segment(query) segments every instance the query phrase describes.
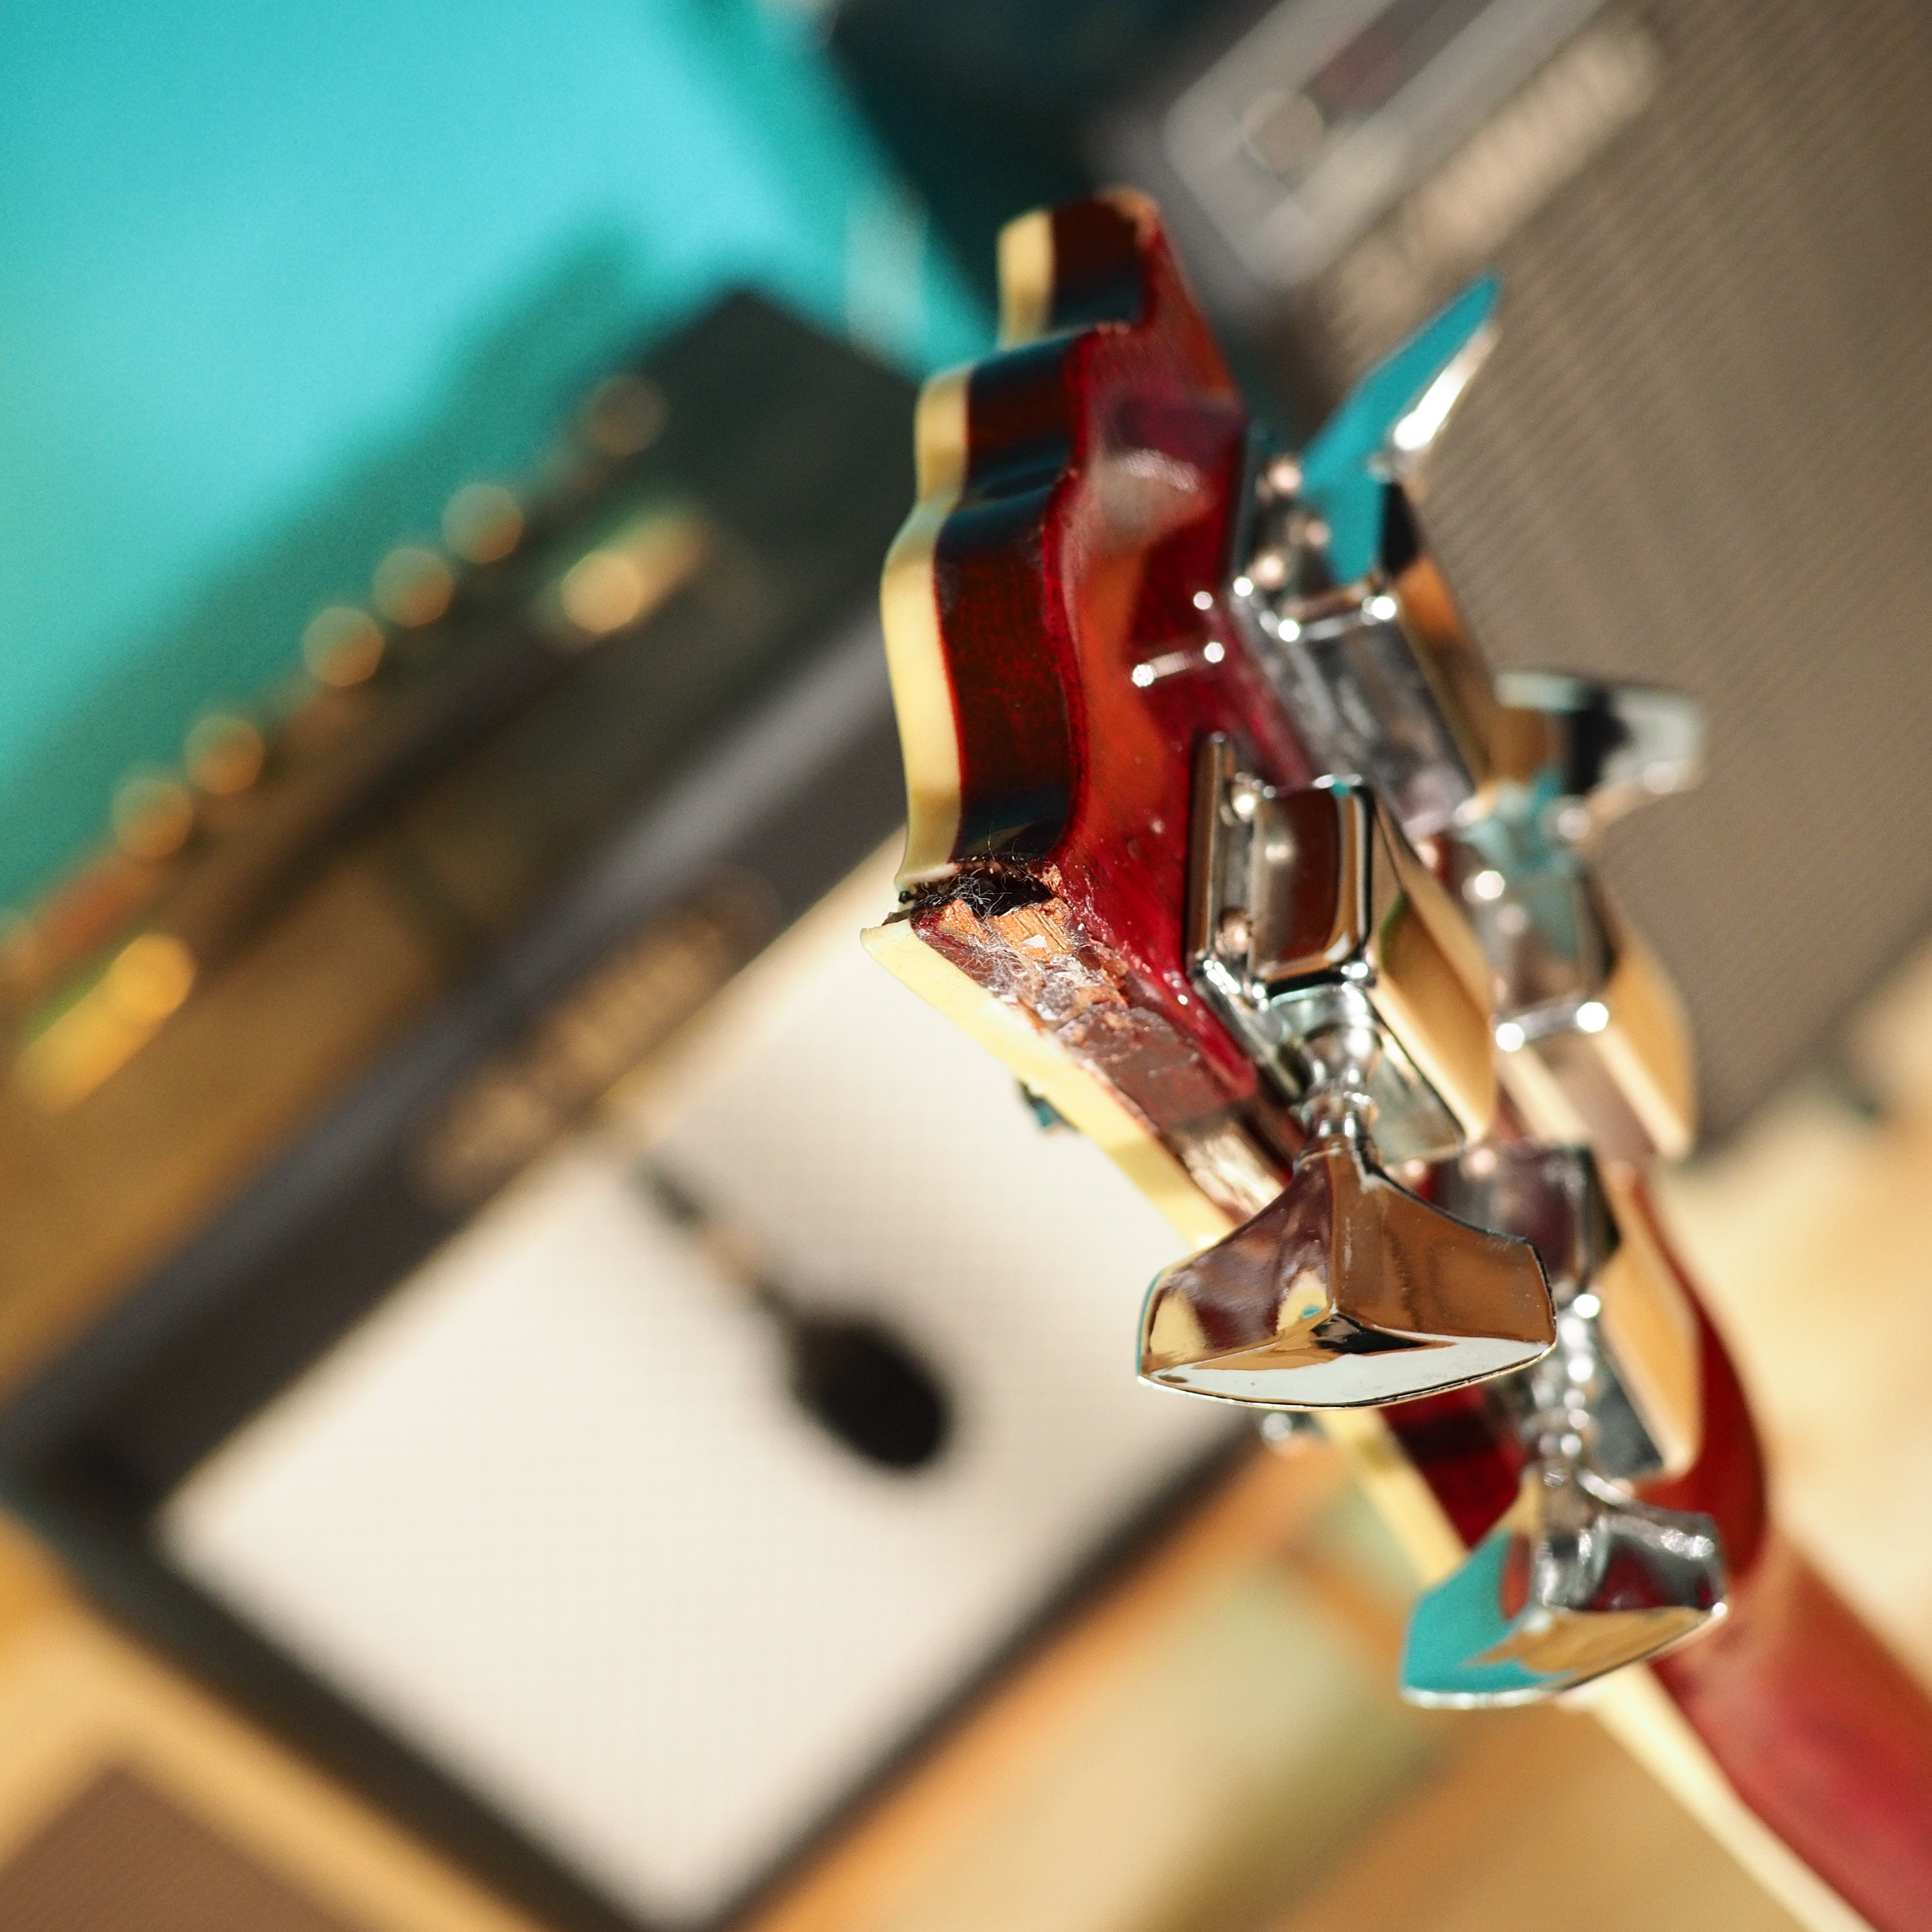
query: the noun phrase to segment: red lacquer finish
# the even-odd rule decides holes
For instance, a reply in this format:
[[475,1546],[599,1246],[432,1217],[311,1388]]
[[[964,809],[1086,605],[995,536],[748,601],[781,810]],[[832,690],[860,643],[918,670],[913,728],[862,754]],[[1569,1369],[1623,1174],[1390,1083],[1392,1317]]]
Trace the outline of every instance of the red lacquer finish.
[[[1932,1699],[1769,1520],[1763,1463],[1744,1392],[1720,1336],[1701,1310],[1706,1436],[1699,1463],[1680,1483],[1648,1489],[1650,1501],[1706,1510],[1718,1520],[1733,1573],[1732,1612],[1708,1636],[1659,1661],[1656,1672],[1748,1806],[1862,1915],[1886,1932],[1932,1924]],[[1683,1273],[1647,1200],[1652,1233],[1682,1279]]]
[[1520,1478],[1526,1459],[1514,1433],[1499,1418],[1482,1388],[1478,1385],[1389,1407],[1383,1415],[1409,1459],[1421,1470],[1462,1540],[1472,1546],[1498,1521],[1517,1498]]
[[1932,1718],[1923,1689],[1798,1552],[1771,1528],[1752,1570],[1737,1588],[1732,1615],[1708,1636],[1656,1664],[1658,1677],[1720,1762],[1744,1803],[1855,1909],[1882,1932],[1904,1932],[1932,1923]]
[[[1107,1054],[1133,1101],[1162,1128],[1204,1120],[1253,1094],[1252,1066],[1194,996],[1183,964],[1182,930],[1192,749],[1206,732],[1233,731],[1268,777],[1297,784],[1312,776],[1306,758],[1232,631],[1220,602],[1246,451],[1247,418],[1226,368],[1150,216],[1099,202],[1056,217],[1056,249],[1071,248],[1082,268],[1074,308],[1084,321],[1111,303],[1108,320],[998,354],[974,370],[968,392],[967,484],[936,547],[936,588],[960,742],[963,796],[957,856],[988,884],[1023,874],[1076,944],[1078,958],[1016,958],[1012,968],[1047,974],[1093,1052]],[[956,880],[922,917],[922,934],[966,964],[977,940],[942,915],[960,896]],[[1136,664],[1165,660],[1162,676],[1144,690],[1131,682]]]
[[[1253,1204],[1228,1178],[1226,1147],[1238,1138],[1250,1174],[1282,1174],[1299,1136],[1189,983],[1183,945],[1191,772],[1204,734],[1228,732],[1261,776],[1286,786],[1307,782],[1315,769],[1266,678],[1247,656],[1221,602],[1245,480],[1248,424],[1234,388],[1146,202],[1121,194],[1054,217],[1055,275],[1043,338],[1004,352],[974,371],[967,389],[967,474],[933,551],[940,638],[956,722],[962,796],[952,876],[921,887],[906,914],[921,938],[982,986],[1018,1004],[1183,1162],[1204,1192],[1243,1215]],[[1664,1661],[1659,1675],[1750,1808],[1884,1932],[1932,1924],[1932,1704],[1820,1580],[1767,1528],[1762,1464],[1744,1396],[1720,1339],[1705,1324],[1706,1438],[1697,1466],[1652,1498],[1716,1517],[1737,1584],[1734,1610],[1718,1634]],[[1387,1420],[1465,1540],[1474,1543],[1514,1500],[1522,1453],[1479,1388],[1392,1408]]]

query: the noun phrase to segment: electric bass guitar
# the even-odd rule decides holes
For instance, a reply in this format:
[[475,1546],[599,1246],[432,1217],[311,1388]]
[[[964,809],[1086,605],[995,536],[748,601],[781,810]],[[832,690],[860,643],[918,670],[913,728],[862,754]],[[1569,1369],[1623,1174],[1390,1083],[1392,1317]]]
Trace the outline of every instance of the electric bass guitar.
[[1192,1251],[1153,1284],[1138,1336],[1144,1378],[1340,1442],[1423,1578],[1402,1661],[1402,1693],[1419,1704],[1475,1707],[1579,1694],[1810,1924],[1906,1932],[1932,1921],[1932,1702],[1778,1531],[1739,1380],[1656,1222],[1644,1176],[1693,1136],[1691,1054],[1668,981],[1592,872],[1592,841],[1606,820],[1696,780],[1702,740],[1696,706],[1670,691],[1485,669],[1426,540],[1427,455],[1496,335],[1497,285],[1478,283],[1376,369],[1298,454],[1261,440],[1147,200],[1121,191],[1015,221],[1001,237],[1002,346],[985,362],[928,383],[917,416],[918,501],[886,563],[883,608],[910,795],[900,909],[866,938],[878,959],[1000,1056],[1042,1103],[1096,1140],[1170,1219]]

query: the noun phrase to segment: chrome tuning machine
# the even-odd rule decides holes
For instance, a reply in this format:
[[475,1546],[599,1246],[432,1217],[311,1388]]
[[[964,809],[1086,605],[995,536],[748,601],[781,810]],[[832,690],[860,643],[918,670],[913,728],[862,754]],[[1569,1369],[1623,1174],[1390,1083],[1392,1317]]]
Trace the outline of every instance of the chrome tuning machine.
[[1472,286],[1364,380],[1299,455],[1275,455],[1258,476],[1246,560],[1231,584],[1232,608],[1252,652],[1269,674],[1304,740],[1333,772],[1352,773],[1370,784],[1411,839],[1433,838],[1479,807],[1485,760],[1482,729],[1491,707],[1487,673],[1455,626],[1422,623],[1421,603],[1447,600],[1414,594],[1440,585],[1432,571],[1413,568],[1423,553],[1412,504],[1436,439],[1494,343],[1493,313],[1500,286],[1488,277]]
[[1455,1572],[1423,1595],[1413,1612],[1402,1666],[1403,1696],[1420,1705],[1470,1706],[1514,1703],[1548,1696],[1676,1646],[1724,1615],[1727,1583],[1720,1538],[1710,1517],[1647,1505],[1627,1486],[1630,1482],[1682,1472],[1694,1457],[1700,1432],[1695,1326],[1681,1291],[1628,1204],[1614,1201],[1594,1161],[1585,1150],[1525,1144],[1480,1148],[1441,1171],[1434,1192],[1474,1217],[1533,1239],[1544,1262],[1558,1306],[1558,1345],[1549,1356],[1505,1389],[1527,1456],[1515,1504]]
[[1486,967],[1462,916],[1367,787],[1346,780],[1280,793],[1243,770],[1232,742],[1216,736],[1203,746],[1195,789],[1189,947],[1194,982],[1302,1122],[1309,1136],[1281,1195],[1244,1227],[1156,1280],[1142,1322],[1142,1374],[1160,1385],[1268,1407],[1341,1407],[1400,1401],[1521,1369],[1545,1354],[1556,1338],[1552,1303],[1532,1246],[1524,1239],[1478,1228],[1420,1199],[1388,1178],[1384,1162],[1445,1156],[1486,1130],[1495,1102]]
[[1544,672],[1512,672],[1497,678],[1485,810],[1456,828],[1448,866],[1492,969],[1503,1078],[1539,1136],[1556,1142],[1587,1139],[1609,1155],[1635,1160],[1687,1152],[1695,1129],[1694,1069],[1687,1031],[1673,988],[1641,940],[1622,920],[1591,872],[1586,849],[1600,829],[1649,799],[1691,788],[1702,774],[1701,708],[1679,692]]

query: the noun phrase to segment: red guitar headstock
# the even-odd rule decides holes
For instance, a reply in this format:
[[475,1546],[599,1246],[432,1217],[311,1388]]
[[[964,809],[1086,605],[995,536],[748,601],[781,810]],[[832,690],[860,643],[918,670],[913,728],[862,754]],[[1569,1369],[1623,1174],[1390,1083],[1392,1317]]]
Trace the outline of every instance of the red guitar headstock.
[[[1479,284],[1375,371],[1298,457],[1264,452],[1147,200],[1117,192],[1015,223],[1002,238],[1003,346],[982,364],[929,384],[918,416],[919,502],[886,565],[884,614],[910,789],[901,910],[866,939],[881,962],[1000,1056],[1034,1093],[1105,1148],[1198,1251],[1156,1282],[1142,1322],[1142,1376],[1200,1396],[1321,1411],[1426,1581],[1404,1660],[1404,1693],[1422,1703],[1492,1704],[1550,1694],[1660,1652],[1757,1603],[1754,1629],[1671,1657],[1658,1675],[1779,1834],[1850,1890],[1864,1872],[1840,1847],[1858,1770],[1840,1751],[1827,1808],[1723,1717],[1790,1662],[1790,1562],[1770,1558],[1757,1447],[1732,1367],[1662,1244],[1646,1201],[1642,1166],[1690,1138],[1690,1060],[1670,988],[1591,872],[1587,843],[1604,819],[1696,778],[1696,710],[1672,694],[1543,674],[1489,678],[1425,543],[1422,460],[1489,345],[1495,285]],[[1648,1678],[1624,1671],[1619,1727],[1715,1810],[1699,1747]],[[1932,1760],[1932,1715],[1892,1672],[1916,1729],[1874,1745]],[[1726,1823],[1772,1863],[1787,1855],[1733,1802]],[[1873,1839],[1888,1897],[1920,1866]]]
[[[1176,1388],[1248,1403],[1344,1408],[1434,1394],[1528,1366],[1552,1346],[1556,1328],[1529,1226],[1477,1211],[1430,1166],[1480,1143],[1497,1123],[1491,964],[1456,896],[1458,820],[1484,815],[1511,766],[1490,754],[1499,716],[1516,717],[1525,772],[1561,722],[1497,707],[1394,488],[1364,464],[1419,457],[1481,350],[1480,316],[1417,367],[1378,373],[1304,460],[1262,464],[1246,412],[1148,202],[1120,193],[1016,222],[1003,238],[1004,346],[982,364],[929,384],[918,418],[920,502],[887,562],[884,602],[911,801],[902,914],[868,938],[884,962],[985,1039],[1060,1112],[1104,1144],[1204,1252],[1162,1278],[1143,1322],[1142,1372]],[[1680,1402],[1649,1431],[1678,1460],[1696,1428]],[[1625,1380],[1682,1392],[1685,1376],[1645,1372],[1661,1351],[1653,1342]]]
[[[1161,1142],[1227,1143],[1226,1174],[1208,1190],[1216,1208],[1238,1214],[1268,1187],[1269,1164],[1241,1147],[1232,1113],[1255,1096],[1256,1072],[1192,988],[1184,961],[1188,820],[1194,747],[1204,733],[1261,727],[1254,749],[1276,782],[1302,784],[1314,776],[1234,635],[1221,593],[1236,543],[1249,461],[1249,419],[1147,202],[1123,194],[1016,223],[1003,243],[1005,346],[988,361],[928,386],[917,420],[920,502],[887,563],[884,591],[889,650],[908,770],[910,820],[902,884],[913,897],[912,932],[975,982],[996,981],[1036,1018],[1070,1069],[1103,1066],[1102,1083]],[[1028,1072],[1069,1117],[1096,1126],[1076,1079],[1031,1060]],[[1190,1235],[1214,1228],[1214,1210],[1185,1202],[1178,1183],[1160,1192]]]
[[[1064,1112],[1129,1158],[1193,1237],[1273,1202],[1306,1132],[1311,1082],[1349,1082],[1334,1054],[1355,1027],[1372,1032],[1358,1106],[1324,1118],[1336,1144],[1304,1162],[1271,1224],[1172,1282],[1148,1312],[1143,1365],[1175,1386],[1248,1401],[1350,1405],[1442,1390],[1534,1360],[1554,1340],[1548,1300],[1529,1248],[1450,1222],[1365,1166],[1354,1144],[1375,1127],[1387,1156],[1445,1154],[1488,1126],[1494,1107],[1486,968],[1472,934],[1387,810],[1366,793],[1310,788],[1319,770],[1229,593],[1255,490],[1250,424],[1148,202],[1124,194],[1016,223],[1004,244],[1009,346],[964,375],[930,385],[919,418],[920,502],[888,562],[884,602],[913,806],[904,873],[913,911],[874,942],[930,992],[940,976],[915,940],[1030,1018],[1032,1078]],[[1320,1010],[1277,1054],[1264,1037],[1294,985]],[[1323,842],[1328,865],[1264,884],[1268,852]],[[1285,1240],[1310,1255],[1292,1298],[1273,1259]]]

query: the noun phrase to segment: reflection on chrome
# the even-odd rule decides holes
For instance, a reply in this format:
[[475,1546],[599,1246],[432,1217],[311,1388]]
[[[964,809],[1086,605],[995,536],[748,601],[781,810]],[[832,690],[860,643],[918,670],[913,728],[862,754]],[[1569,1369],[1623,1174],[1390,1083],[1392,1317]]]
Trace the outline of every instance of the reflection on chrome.
[[[1720,1536],[1709,1516],[1659,1509],[1639,1502],[1614,1476],[1637,1477],[1682,1466],[1694,1450],[1696,1418],[1669,1400],[1670,1367],[1634,1359],[1622,1372],[1606,1345],[1606,1311],[1648,1286],[1634,1244],[1624,1240],[1590,1156],[1585,1150],[1520,1145],[1497,1150],[1473,1177],[1467,1160],[1443,1190],[1463,1210],[1534,1238],[1558,1304],[1557,1346],[1510,1390],[1524,1404],[1521,1433],[1528,1456],[1515,1504],[1454,1574],[1422,1596],[1413,1613],[1402,1666],[1402,1694],[1418,1704],[1465,1706],[1520,1702],[1552,1694],[1669,1648],[1714,1623],[1726,1611],[1726,1572]],[[1694,1383],[1695,1346],[1679,1337],[1679,1352]],[[1640,1334],[1659,1324],[1638,1321],[1625,1329]]]

